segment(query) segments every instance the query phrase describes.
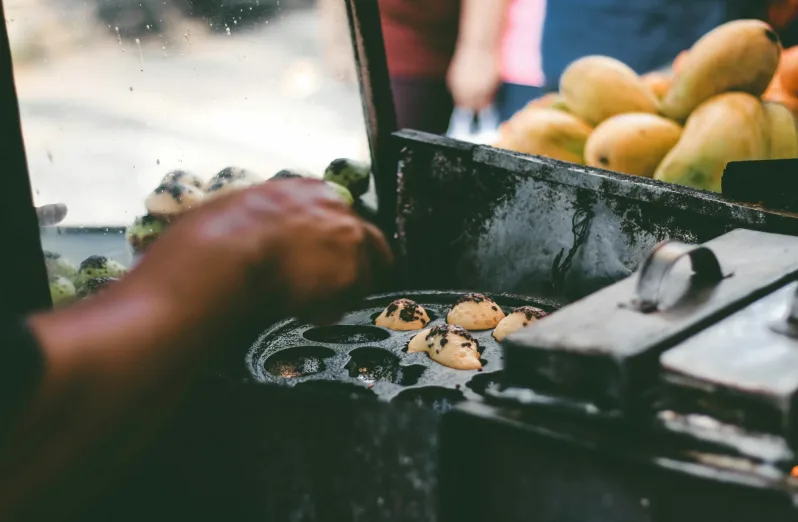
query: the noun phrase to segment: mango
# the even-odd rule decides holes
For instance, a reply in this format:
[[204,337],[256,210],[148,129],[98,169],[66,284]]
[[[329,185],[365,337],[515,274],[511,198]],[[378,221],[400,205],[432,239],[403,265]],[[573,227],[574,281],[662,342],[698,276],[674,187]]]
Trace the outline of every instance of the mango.
[[618,60],[604,56],[587,56],[571,63],[562,74],[559,91],[569,111],[589,124],[594,126],[615,115],[630,112],[656,113],[658,109],[658,100],[640,77],[630,68]]
[[644,75],[641,78],[643,82],[652,92],[658,99],[662,99],[667,93],[673,81],[673,74],[657,71],[659,72],[651,72]]
[[722,25],[711,31],[698,40],[685,56],[671,86],[661,103],[661,113],[674,120],[683,121],[703,102],[718,94],[731,91],[737,91],[759,96],[764,93],[778,68],[781,49],[779,38],[769,25],[759,20],[737,20]]
[[585,149],[585,161],[588,166],[597,167],[637,176],[652,177],[658,165],[665,156],[678,142],[683,129],[676,123],[660,116],[644,113],[628,113],[609,118],[595,128],[587,141]]
[[583,158],[584,146],[593,128],[573,115],[554,109],[546,108],[544,109],[526,109],[519,112],[503,125],[499,141],[493,146],[513,151],[543,156],[579,164],[583,164]]
[[796,126],[796,120],[789,108],[779,103],[773,102],[765,102],[763,105],[765,110],[768,124],[769,152],[768,157],[771,159],[785,159],[798,158],[798,129]]
[[733,161],[766,159],[769,154],[768,123],[765,109],[759,99],[747,93],[732,92],[715,96],[698,106],[687,120],[679,142],[665,157],[655,171],[654,179],[688,186],[699,189],[720,192],[723,172],[727,163]]

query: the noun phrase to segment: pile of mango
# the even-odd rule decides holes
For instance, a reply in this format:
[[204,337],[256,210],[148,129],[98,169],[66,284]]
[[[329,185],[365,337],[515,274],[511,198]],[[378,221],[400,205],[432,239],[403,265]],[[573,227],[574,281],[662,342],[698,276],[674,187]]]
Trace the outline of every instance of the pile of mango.
[[559,92],[534,100],[501,127],[497,147],[713,191],[720,191],[722,174],[728,161],[798,158],[798,129],[791,102],[798,90],[792,90],[792,79],[798,88],[798,77],[787,69],[796,65],[798,56],[792,48],[784,52],[785,59],[780,70],[782,48],[778,36],[768,24],[758,20],[740,20],[725,24],[708,33],[677,59],[670,70],[640,76],[623,63],[605,56],[588,56],[571,63],[561,77]]

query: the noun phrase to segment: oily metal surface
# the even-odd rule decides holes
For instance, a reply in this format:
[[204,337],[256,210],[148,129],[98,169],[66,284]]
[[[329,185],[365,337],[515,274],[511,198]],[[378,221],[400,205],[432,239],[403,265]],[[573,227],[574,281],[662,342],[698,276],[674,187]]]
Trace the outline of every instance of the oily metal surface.
[[[336,326],[314,327],[292,319],[279,322],[267,329],[250,349],[246,357],[247,368],[257,381],[289,386],[335,390],[392,401],[406,401],[444,411],[455,403],[483,396],[487,388],[498,382],[503,366],[501,345],[492,337],[492,330],[471,333],[480,345],[483,368],[479,370],[454,370],[431,360],[427,353],[407,353],[407,343],[422,330],[399,332],[375,326],[374,319],[394,300],[402,298],[411,299],[425,308],[430,316],[429,327],[445,323],[446,314],[466,291],[406,291],[367,297],[361,308],[348,314]],[[551,313],[557,307],[553,303],[510,294],[487,294],[507,313],[520,306],[532,305]]]

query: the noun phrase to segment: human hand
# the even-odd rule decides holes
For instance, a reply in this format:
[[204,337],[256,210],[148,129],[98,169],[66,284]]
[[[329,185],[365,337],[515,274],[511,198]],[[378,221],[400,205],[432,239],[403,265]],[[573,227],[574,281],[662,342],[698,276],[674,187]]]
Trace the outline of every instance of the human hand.
[[335,320],[371,286],[391,260],[390,250],[379,230],[356,217],[339,196],[322,181],[305,179],[281,179],[217,198],[180,216],[129,275],[95,296],[58,311],[32,315],[27,321],[41,348],[45,369],[35,398],[20,420],[5,453],[0,452],[0,520],[37,520],[43,517],[25,516],[28,512],[46,512],[47,506],[59,505],[59,515],[85,504],[136,451],[174,409],[200,369],[220,351],[244,347],[269,321],[294,315],[311,322],[324,323]]
[[499,60],[495,52],[480,46],[472,45],[458,46],[447,74],[447,82],[456,106],[478,112],[488,107],[492,103],[500,82]]
[[392,260],[391,252],[379,230],[360,219],[322,182],[306,179],[285,179],[272,182],[220,198],[184,215],[152,248],[133,272],[118,284],[119,291],[129,288],[154,294],[167,294],[174,304],[171,308],[181,311],[174,318],[205,325],[217,318],[219,323],[242,326],[242,322],[257,321],[262,327],[263,319],[294,315],[311,322],[322,323],[334,321],[371,288],[379,274]]

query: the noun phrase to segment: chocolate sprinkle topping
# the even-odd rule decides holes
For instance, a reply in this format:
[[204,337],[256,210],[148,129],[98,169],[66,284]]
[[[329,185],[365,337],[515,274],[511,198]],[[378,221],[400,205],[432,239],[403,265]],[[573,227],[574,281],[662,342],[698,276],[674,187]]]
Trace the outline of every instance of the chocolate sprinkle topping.
[[492,304],[492,300],[485,296],[481,294],[475,293],[470,293],[464,295],[456,301],[455,306],[467,302],[476,302],[474,303],[491,302]]
[[548,315],[547,312],[535,307],[529,306],[524,306],[513,309],[513,313],[524,313],[528,321],[530,321],[534,318],[536,319],[540,319]]
[[440,335],[441,337],[440,346],[444,346],[448,343],[447,334],[457,335],[464,338],[472,343],[478,348],[479,345],[475,338],[465,329],[459,326],[447,324],[443,324],[431,328],[425,339],[429,340],[436,336]]
[[283,179],[298,178],[302,178],[302,175],[292,171],[288,169],[283,169],[275,174],[271,179]]
[[347,167],[348,163],[347,159],[340,158],[332,161],[328,167],[328,168],[333,175],[338,175]]
[[94,255],[87,258],[80,264],[79,268],[80,270],[93,269],[100,269],[105,267],[108,261],[108,258],[104,256]]
[[236,167],[228,167],[221,170],[214,178],[216,180],[231,180],[236,178],[240,176],[237,172],[243,170]]
[[176,182],[181,182],[179,181],[190,174],[186,171],[178,169],[179,170],[174,170],[168,173],[165,177],[166,180]]
[[423,324],[426,324],[427,320],[423,318],[423,308],[413,301],[409,299],[399,299],[386,306],[386,316],[391,316],[398,308],[400,311],[400,320],[407,322],[413,322],[414,320],[421,319]]
[[181,204],[183,196],[185,192],[185,186],[178,183],[164,183],[157,187],[154,192],[157,194],[168,193],[174,199]]

